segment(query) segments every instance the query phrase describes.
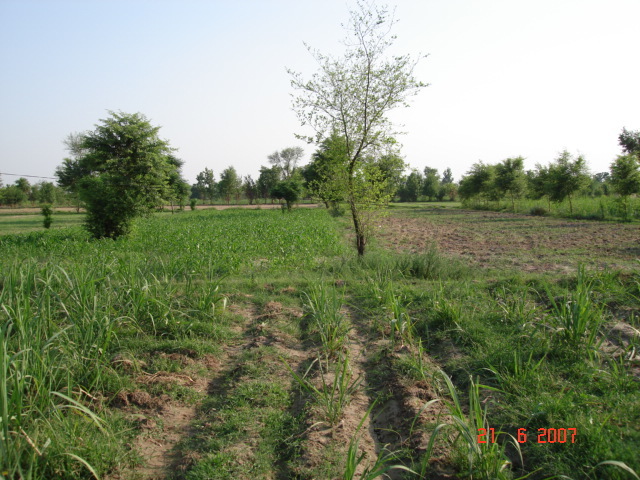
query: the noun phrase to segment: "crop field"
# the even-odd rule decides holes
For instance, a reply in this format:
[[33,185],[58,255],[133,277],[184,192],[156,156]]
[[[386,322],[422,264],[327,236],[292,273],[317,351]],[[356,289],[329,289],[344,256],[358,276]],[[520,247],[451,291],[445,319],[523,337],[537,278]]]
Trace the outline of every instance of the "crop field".
[[272,210],[201,210],[157,215],[137,221],[132,235],[118,240],[91,240],[76,222],[44,232],[16,222],[0,241],[0,479],[369,479],[377,478],[482,479],[634,479],[640,469],[640,231],[637,224],[571,220],[414,205],[393,208],[376,226],[376,236],[363,259],[356,258],[349,219],[331,217],[324,208],[300,208],[288,213]]

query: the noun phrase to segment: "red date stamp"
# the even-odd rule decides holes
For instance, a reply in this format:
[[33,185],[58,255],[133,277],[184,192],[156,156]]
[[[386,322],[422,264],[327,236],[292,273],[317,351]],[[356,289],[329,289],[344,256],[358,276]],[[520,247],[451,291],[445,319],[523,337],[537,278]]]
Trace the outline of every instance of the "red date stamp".
[[[525,443],[528,441],[536,441],[536,443],[576,443],[577,428],[538,428],[537,432],[529,433],[526,428],[518,428],[515,438],[519,443]],[[479,428],[477,438],[478,444],[495,443],[496,433],[494,428]]]

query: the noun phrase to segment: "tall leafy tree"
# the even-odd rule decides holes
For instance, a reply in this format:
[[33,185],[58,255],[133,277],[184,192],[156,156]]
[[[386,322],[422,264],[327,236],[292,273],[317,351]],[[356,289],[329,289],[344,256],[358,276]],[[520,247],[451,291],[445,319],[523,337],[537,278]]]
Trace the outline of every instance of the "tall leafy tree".
[[51,204],[55,204],[57,198],[57,194],[55,185],[51,182],[43,182],[39,185],[38,194],[38,200],[40,203]]
[[524,170],[524,157],[516,157],[514,158],[507,158],[495,166],[495,183],[496,187],[501,194],[507,196],[511,199],[513,212],[515,210],[515,200],[523,195],[526,189],[526,178]]
[[333,132],[338,132],[344,138],[347,160],[343,175],[345,180],[345,197],[349,205],[355,230],[356,247],[359,255],[364,255],[374,213],[390,199],[386,189],[380,189],[377,180],[384,178],[380,168],[373,168],[367,160],[381,150],[394,135],[392,124],[387,115],[389,111],[397,107],[406,106],[409,98],[417,93],[425,85],[416,80],[413,73],[417,60],[408,55],[387,55],[395,37],[390,32],[394,22],[386,8],[359,1],[355,10],[351,11],[347,28],[348,35],[344,42],[346,50],[342,57],[328,56],[308,47],[319,66],[319,72],[313,75],[310,80],[304,80],[301,75],[290,70],[292,85],[298,92],[293,105],[302,125],[307,125],[314,129],[316,137],[310,138],[319,144]]
[[228,166],[220,175],[220,179],[218,183],[218,189],[222,197],[226,200],[227,204],[230,204],[231,198],[235,196],[237,198],[241,191],[242,182],[235,169],[233,166]]
[[279,151],[277,151],[268,156],[268,159],[271,164],[280,168],[284,179],[289,179],[294,173],[298,165],[304,154],[304,150],[300,147],[289,147]]
[[547,199],[549,211],[551,210],[551,185],[549,175],[549,167],[537,163],[535,170],[531,170],[526,172],[525,176],[527,184],[527,197],[536,200],[546,197]]
[[407,166],[403,159],[396,150],[395,143],[390,143],[388,152],[381,155],[376,159],[374,161],[382,174],[386,182],[386,194],[392,199],[396,194],[403,182],[403,174]]
[[472,167],[462,179],[458,191],[460,197],[464,200],[469,200],[475,197],[481,198],[485,200],[498,200],[500,197],[495,187],[495,167],[484,163],[481,161],[472,166]]
[[421,194],[422,192],[424,179],[422,173],[414,169],[404,180],[403,184],[398,191],[401,202],[416,202]]
[[110,112],[109,117],[101,120],[94,130],[84,134],[80,145],[83,154],[77,161],[77,170],[83,173],[75,182],[80,198],[86,204],[87,214],[85,225],[88,231],[96,238],[116,238],[129,232],[134,218],[149,213],[156,207],[171,197],[169,185],[170,177],[178,168],[171,160],[173,151],[168,142],[158,136],[159,127],[152,126],[146,117],[139,113]]
[[294,175],[276,183],[276,185],[272,188],[271,193],[272,197],[284,200],[287,211],[291,210],[294,203],[298,201],[302,192],[302,180],[299,175]]
[[638,160],[638,156],[633,154],[619,156],[610,166],[611,174],[611,183],[614,189],[622,198],[624,208],[625,216],[628,216],[628,199],[630,195],[636,194],[640,193],[640,164]]
[[423,188],[422,193],[431,201],[439,194],[440,177],[437,169],[426,166],[424,170],[424,177]]
[[252,205],[258,195],[258,189],[256,181],[252,179],[250,175],[244,177],[242,185],[242,189],[245,195],[248,200],[250,205]]
[[265,203],[270,196],[273,187],[280,181],[282,175],[280,167],[275,165],[269,168],[264,166],[260,167],[260,174],[257,183],[258,194],[263,198]]
[[622,133],[618,136],[619,144],[627,154],[640,154],[640,131],[631,131],[624,128],[623,129]]
[[196,181],[197,189],[201,199],[204,202],[206,199],[213,200],[216,194],[216,183],[214,177],[213,171],[211,169],[205,168],[205,170],[199,173],[196,177]]
[[30,194],[32,189],[32,187],[27,178],[21,177],[15,181],[15,186],[22,191],[27,199]]
[[442,176],[441,183],[443,184],[447,184],[454,183],[454,178],[450,167],[447,167],[444,171]]
[[321,142],[317,151],[313,153],[311,162],[301,170],[308,191],[311,195],[320,199],[327,208],[335,207],[345,199],[345,180],[347,161],[346,143],[343,137],[335,132]]
[[575,195],[585,188],[590,183],[590,177],[585,159],[580,155],[575,158],[567,151],[563,150],[555,161],[551,163],[548,169],[549,195],[551,200],[555,202],[561,202],[566,199],[569,199],[570,214],[573,214],[572,201]]

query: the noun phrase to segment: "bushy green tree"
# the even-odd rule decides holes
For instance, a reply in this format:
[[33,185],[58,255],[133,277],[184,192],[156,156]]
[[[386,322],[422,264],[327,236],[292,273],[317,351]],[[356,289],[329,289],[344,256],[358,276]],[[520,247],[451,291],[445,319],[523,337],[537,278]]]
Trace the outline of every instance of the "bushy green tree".
[[523,157],[516,157],[514,158],[507,158],[495,166],[495,185],[497,189],[502,195],[507,196],[511,199],[513,212],[515,210],[515,200],[523,195],[526,190],[526,178],[524,170],[524,161]]
[[258,195],[258,190],[256,181],[252,179],[250,175],[244,177],[242,185],[242,189],[245,195],[248,200],[250,205],[252,205]]
[[171,161],[173,151],[168,142],[158,137],[159,127],[152,126],[145,116],[139,113],[110,112],[109,117],[101,120],[94,130],[83,134],[80,147],[83,153],[74,166],[73,162],[65,162],[59,170],[65,175],[65,164],[80,172],[73,182],[81,200],[85,203],[87,211],[85,227],[96,238],[116,238],[129,232],[134,218],[150,213],[156,207],[171,197],[172,193],[169,187],[170,176],[178,169]]
[[50,182],[43,182],[39,185],[38,192],[38,196],[37,200],[41,203],[54,205],[56,203],[57,195],[56,188],[54,184]]
[[627,154],[640,154],[640,131],[631,131],[624,128],[622,132],[618,138],[620,145]]
[[218,189],[221,195],[229,205],[232,197],[238,197],[241,191],[242,182],[235,169],[233,166],[230,166],[221,173],[219,182],[218,183]]
[[265,203],[270,196],[273,187],[281,180],[281,169],[276,164],[270,168],[263,166],[260,169],[260,174],[257,183],[258,195],[263,198]]
[[216,193],[217,187],[214,177],[213,171],[205,167],[205,170],[199,173],[196,177],[196,182],[197,190],[199,197],[203,202],[207,199],[211,201],[215,197]]
[[431,201],[438,196],[440,184],[440,177],[437,169],[426,166],[424,169],[424,176],[422,194],[426,196],[430,202]]
[[636,194],[640,193],[640,166],[637,155],[633,154],[619,156],[610,166],[611,172],[611,183],[614,190],[621,196],[624,207],[625,217],[628,216],[628,199],[630,195]]
[[549,211],[551,208],[551,186],[549,178],[549,167],[537,163],[535,170],[531,170],[526,172],[525,176],[527,184],[527,197],[536,200],[546,197],[547,199]]
[[344,137],[334,133],[321,142],[317,151],[313,153],[311,162],[301,170],[308,191],[312,196],[320,199],[327,208],[336,208],[339,203],[344,201],[346,189],[345,181],[348,158]]
[[465,176],[461,179],[458,193],[463,201],[470,200],[475,197],[483,199],[486,201],[491,200],[497,200],[501,197],[495,186],[495,166],[486,164],[481,161],[472,166]]
[[390,34],[393,22],[386,7],[379,8],[370,3],[358,2],[355,10],[351,11],[347,37],[345,41],[346,51],[343,57],[328,56],[309,48],[321,70],[305,82],[301,75],[289,70],[292,77],[292,85],[299,93],[294,99],[294,109],[303,125],[308,125],[315,130],[316,137],[309,139],[319,144],[334,132],[338,132],[344,138],[347,159],[344,171],[345,198],[349,205],[355,231],[356,247],[359,255],[363,255],[371,229],[371,221],[376,211],[385,206],[388,200],[388,180],[383,181],[385,189],[380,189],[384,175],[380,167],[374,167],[369,160],[378,156],[395,134],[387,114],[394,108],[407,105],[408,99],[425,86],[414,78],[413,73],[417,61],[406,55],[387,55],[395,37]]
[[563,150],[555,161],[551,163],[548,169],[548,190],[551,201],[558,202],[568,199],[570,208],[570,214],[573,214],[572,203],[572,199],[590,183],[590,177],[585,159],[580,155],[575,158],[567,151]]
[[289,212],[292,208],[293,204],[299,200],[302,190],[302,183],[301,178],[296,175],[280,181],[272,188],[271,196],[285,201],[286,208]]
[[401,202],[416,202],[421,194],[424,180],[420,171],[414,169],[405,179],[402,185],[398,191],[398,193]]
[[10,206],[16,206],[24,202],[27,198],[26,194],[18,186],[14,185],[9,185],[3,189],[2,202]]
[[398,152],[395,143],[390,143],[388,151],[377,158],[374,161],[382,174],[387,184],[386,195],[392,199],[396,194],[403,182],[403,174],[407,166],[403,159]]

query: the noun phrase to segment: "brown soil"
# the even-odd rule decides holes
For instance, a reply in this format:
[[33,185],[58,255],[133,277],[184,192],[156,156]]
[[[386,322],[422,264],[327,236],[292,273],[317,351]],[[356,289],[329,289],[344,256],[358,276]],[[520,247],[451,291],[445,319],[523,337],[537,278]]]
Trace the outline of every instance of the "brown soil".
[[422,253],[433,244],[441,251],[461,257],[483,267],[510,267],[526,271],[541,272],[547,271],[562,272],[574,271],[581,262],[599,268],[625,268],[633,264],[640,256],[640,229],[639,225],[535,217],[510,213],[428,208],[410,212],[397,212],[379,221],[380,237],[385,245],[398,251]]

